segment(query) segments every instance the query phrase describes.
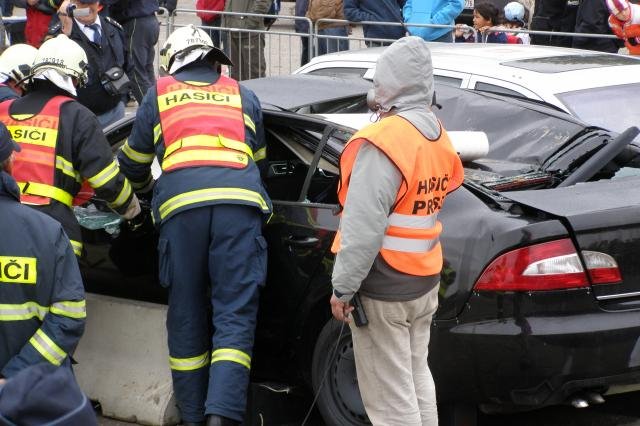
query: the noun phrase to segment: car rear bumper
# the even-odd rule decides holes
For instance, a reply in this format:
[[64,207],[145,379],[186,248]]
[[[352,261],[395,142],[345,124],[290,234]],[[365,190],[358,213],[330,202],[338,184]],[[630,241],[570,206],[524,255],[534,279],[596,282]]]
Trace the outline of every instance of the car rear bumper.
[[[608,312],[597,309],[597,304],[590,292],[579,290],[550,297],[546,306],[540,305],[541,295],[514,294],[508,295],[477,294],[472,296],[465,312],[460,315],[457,322],[436,323],[430,361],[442,399],[459,399],[481,403],[493,403],[534,407],[559,404],[586,390],[602,393],[613,387],[640,383],[640,311]],[[498,313],[499,318],[482,319],[478,312],[489,308]],[[455,355],[451,357],[451,348],[455,348]],[[445,347],[448,353],[440,353]]]

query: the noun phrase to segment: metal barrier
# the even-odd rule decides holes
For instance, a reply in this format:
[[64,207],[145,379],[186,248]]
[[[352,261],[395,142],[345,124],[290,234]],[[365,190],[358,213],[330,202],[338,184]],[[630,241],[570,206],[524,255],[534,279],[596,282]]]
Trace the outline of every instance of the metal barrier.
[[[158,48],[158,57],[160,47],[175,28],[192,23],[212,34],[216,32],[219,36],[221,47],[231,58],[236,65],[230,71],[231,76],[241,80],[266,76],[289,74],[314,56],[332,52],[388,45],[395,40],[389,39],[364,37],[359,28],[364,25],[388,26],[408,28],[447,28],[454,32],[456,28],[462,28],[473,33],[475,41],[486,42],[488,34],[492,32],[524,33],[543,36],[615,39],[614,35],[606,34],[569,33],[508,28],[496,26],[481,34],[472,27],[464,26],[425,24],[406,24],[395,22],[376,22],[372,21],[354,22],[332,19],[321,19],[314,22],[305,17],[295,16],[229,12],[216,12],[222,19],[220,26],[197,25],[201,21],[195,14],[207,10],[185,9],[175,9],[174,14],[165,13],[158,16],[162,27]],[[226,26],[225,22],[234,17],[245,19],[261,19],[270,18],[278,20],[269,30],[234,28]],[[308,28],[306,32],[297,32],[293,29],[296,25]],[[456,41],[452,33],[452,41]]]
[[[313,35],[311,22],[308,18],[295,16],[229,12],[217,12],[222,18],[221,26],[196,25],[211,34],[217,33],[221,42],[221,47],[230,57],[235,65],[230,72],[231,76],[240,80],[268,76],[288,74],[299,67],[299,59],[303,44],[311,42]],[[269,30],[236,28],[226,26],[225,21],[233,17],[239,17],[243,19],[253,18],[262,20],[266,18],[276,18],[280,23],[285,22],[285,28],[293,28],[297,22],[305,24],[308,28],[308,32],[301,33],[282,29],[283,25],[272,26]],[[175,28],[187,25],[201,20],[194,15],[198,12],[207,12],[203,10],[191,9],[176,9],[173,14],[166,17],[166,38]]]

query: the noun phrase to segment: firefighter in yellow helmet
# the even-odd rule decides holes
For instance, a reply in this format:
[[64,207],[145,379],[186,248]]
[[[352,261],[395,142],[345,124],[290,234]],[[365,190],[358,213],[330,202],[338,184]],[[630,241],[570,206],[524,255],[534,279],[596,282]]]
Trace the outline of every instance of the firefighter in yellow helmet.
[[[149,89],[138,110],[133,131],[118,156],[120,167],[138,191],[147,193],[153,184],[149,166],[157,159],[163,171],[153,190],[152,213],[159,230],[160,284],[169,288],[169,306],[167,322],[170,362],[176,398],[185,424],[234,425],[242,421],[245,410],[260,286],[264,283],[266,272],[266,242],[261,232],[262,223],[271,213],[271,203],[260,176],[266,171],[265,144],[261,110],[256,96],[233,79],[220,75],[218,64],[232,65],[226,55],[215,47],[205,32],[190,25],[176,30],[166,41],[160,53],[161,66],[169,75],[161,78]],[[216,332],[211,336],[212,322]]]
[[86,180],[99,198],[106,201],[107,205],[127,219],[131,218],[140,212],[139,204],[129,182],[120,172],[109,145],[94,114],[75,100],[76,88],[87,82],[87,58],[81,47],[63,35],[45,41],[38,51],[31,70],[28,94],[20,98],[0,104],[0,120],[7,126],[14,140],[23,148],[16,156],[13,173],[21,192],[21,202],[32,206],[58,220],[63,226],[78,257],[82,254],[81,230],[72,208],[74,199],[79,193],[82,182]]

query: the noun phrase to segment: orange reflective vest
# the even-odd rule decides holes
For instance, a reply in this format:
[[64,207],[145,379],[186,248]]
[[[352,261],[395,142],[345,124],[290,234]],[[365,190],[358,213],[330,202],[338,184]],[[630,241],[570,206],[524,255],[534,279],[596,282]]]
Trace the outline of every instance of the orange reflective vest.
[[65,96],[55,96],[49,100],[38,114],[26,117],[12,117],[8,111],[13,100],[0,103],[0,120],[6,125],[14,140],[21,145],[21,152],[16,153],[12,174],[21,190],[21,202],[28,204],[41,205],[49,205],[52,199],[68,206],[72,205],[73,195],[64,190],[54,186],[54,177],[57,163],[56,152],[56,145],[58,137],[58,128],[61,105],[73,99]]
[[[380,254],[391,267],[403,273],[419,276],[427,276],[440,273],[443,261],[439,236],[442,230],[442,225],[437,219],[437,215],[443,205],[446,194],[458,188],[463,183],[464,173],[461,161],[443,128],[438,140],[428,140],[409,122],[398,116],[390,116],[356,133],[346,145],[340,159],[341,178],[338,193],[339,202],[343,207],[346,201],[351,173],[359,149],[366,140],[385,153],[401,172],[403,181],[396,198],[393,211],[390,215]],[[340,248],[340,236],[338,232],[332,248],[335,254]]]
[[238,168],[245,168],[248,164],[249,158],[254,159],[251,147],[245,143],[245,125],[239,86],[235,80],[222,76],[215,84],[198,86],[179,81],[169,75],[157,81],[159,115],[161,128],[164,139],[165,150],[161,165],[164,172],[190,167],[211,166]]
[[640,24],[625,25],[625,22],[621,21],[611,14],[609,17],[609,24],[615,35],[624,41],[626,47],[631,55],[640,55]]

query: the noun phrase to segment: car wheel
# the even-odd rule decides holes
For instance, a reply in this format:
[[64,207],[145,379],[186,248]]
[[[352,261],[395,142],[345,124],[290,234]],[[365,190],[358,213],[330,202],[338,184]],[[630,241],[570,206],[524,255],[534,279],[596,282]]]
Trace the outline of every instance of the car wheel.
[[368,421],[358,386],[351,333],[348,325],[344,325],[332,318],[324,326],[316,342],[314,349],[311,374],[314,393],[317,397],[317,406],[324,420],[328,426],[363,425],[370,425]]

